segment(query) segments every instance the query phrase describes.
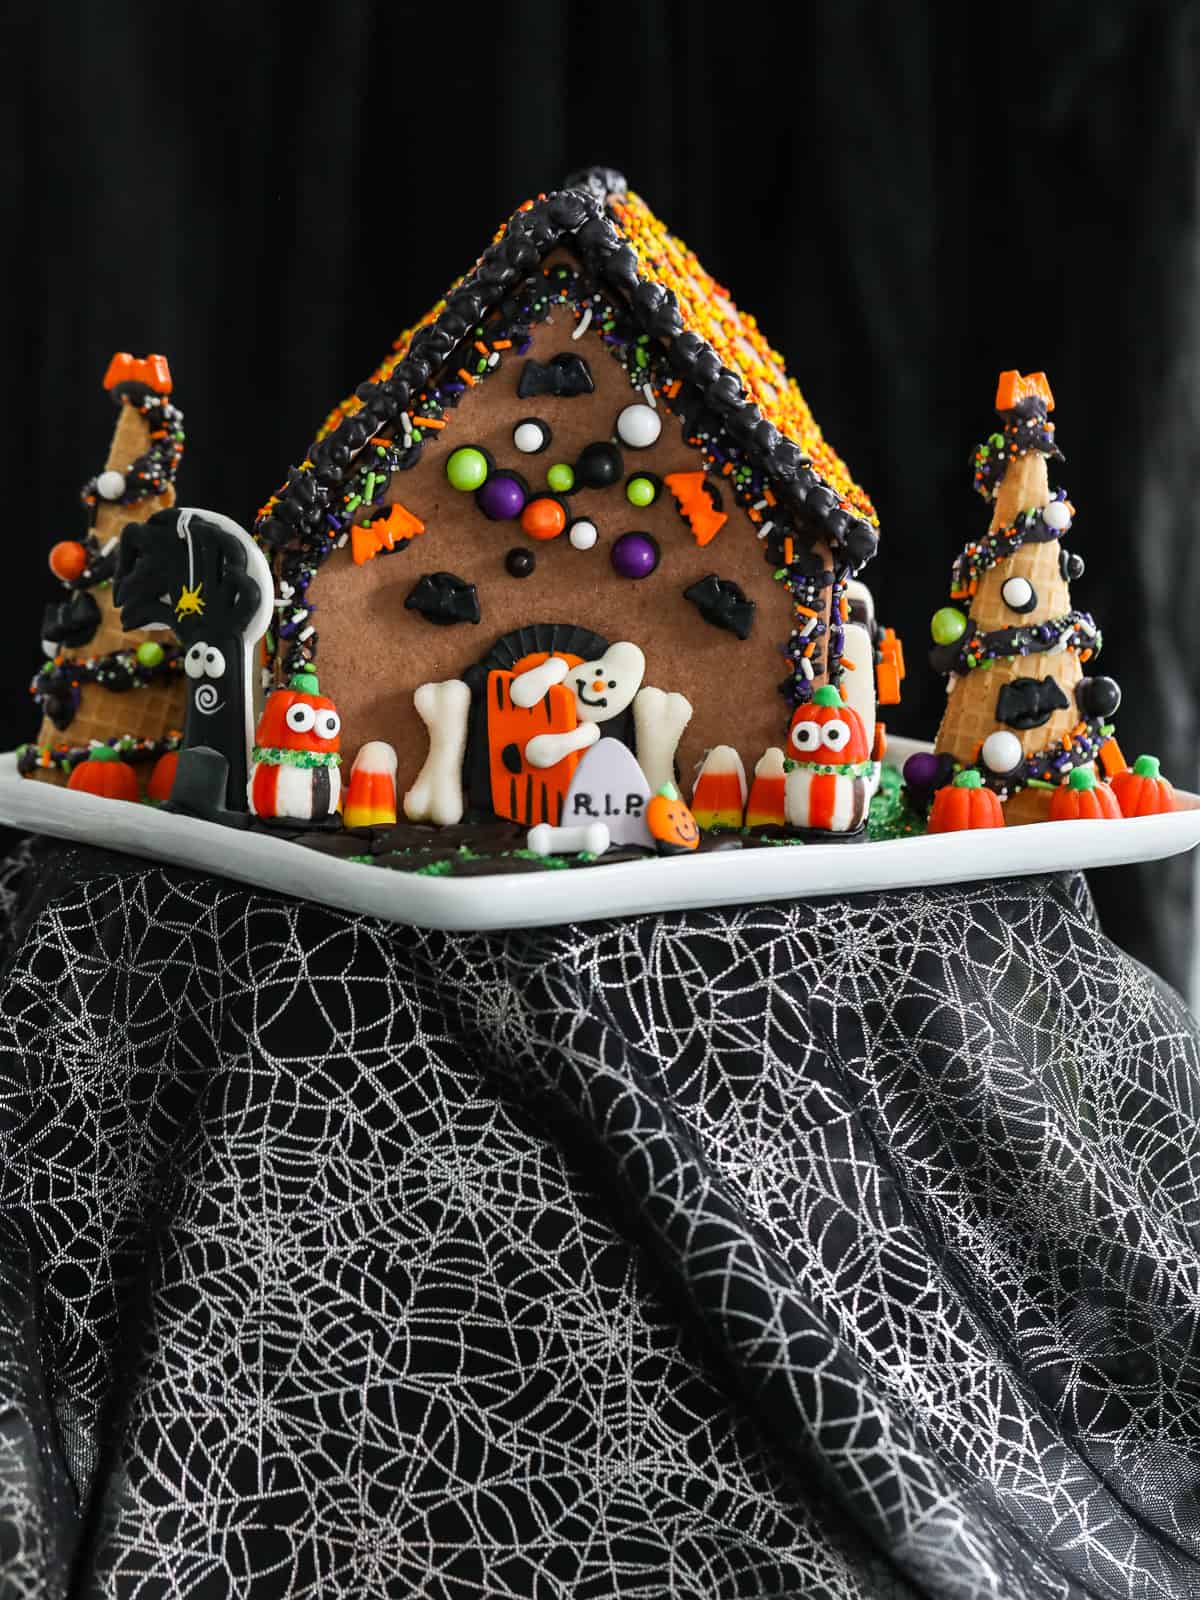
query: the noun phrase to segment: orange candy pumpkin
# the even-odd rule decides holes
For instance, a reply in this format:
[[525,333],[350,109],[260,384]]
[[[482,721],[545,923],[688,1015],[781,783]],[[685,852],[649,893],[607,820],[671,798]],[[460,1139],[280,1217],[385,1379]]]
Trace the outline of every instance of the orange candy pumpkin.
[[667,784],[658,790],[647,806],[645,818],[660,855],[672,855],[694,851],[698,848],[700,832],[696,819],[673,784]]
[[971,768],[958,774],[953,783],[937,791],[931,808],[927,831],[934,833],[1005,826],[1005,819],[1002,805],[997,795],[983,784],[980,774]]
[[179,759],[179,751],[168,751],[159,758],[154,767],[147,786],[147,799],[153,802],[162,803],[170,799]]
[[92,750],[88,759],[73,768],[68,780],[68,789],[114,799],[137,802],[141,799],[136,775],[132,767],[121,759],[117,751],[106,745],[99,745]]
[[1123,816],[1127,818],[1165,813],[1178,809],[1179,803],[1172,785],[1161,775],[1159,758],[1149,755],[1139,755],[1132,768],[1112,777],[1111,788]]
[[254,742],[256,747],[324,753],[338,752],[340,748],[340,721],[333,700],[319,693],[318,677],[312,672],[301,672],[293,676],[286,688],[275,689],[268,697],[256,729]]
[[1049,820],[1110,820],[1120,818],[1121,811],[1112,789],[1106,783],[1098,783],[1091,767],[1079,767],[1072,772],[1068,784],[1056,789],[1051,801]]

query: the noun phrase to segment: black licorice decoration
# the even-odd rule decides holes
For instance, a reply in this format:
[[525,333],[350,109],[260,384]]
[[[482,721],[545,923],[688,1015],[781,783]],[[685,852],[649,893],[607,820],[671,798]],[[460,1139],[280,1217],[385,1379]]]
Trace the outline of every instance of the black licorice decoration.
[[[253,730],[251,663],[253,648],[266,631],[273,609],[273,585],[265,558],[240,526],[218,513],[185,508],[157,512],[144,523],[128,523],[121,534],[113,596],[126,631],[159,622],[171,628],[182,644],[189,692],[178,778],[170,805],[223,821],[242,821],[247,810],[248,757]],[[191,791],[189,772],[199,780]]]
[[756,603],[747,599],[739,585],[731,580],[721,579],[717,574],[710,574],[684,590],[684,597],[694,605],[703,619],[712,625],[729,631],[742,640],[748,639],[752,628],[756,610]]
[[476,587],[452,573],[438,572],[423,575],[405,599],[405,608],[417,612],[430,622],[442,626],[464,623],[478,624],[482,619]]
[[526,360],[522,369],[517,391],[519,398],[531,398],[546,395],[558,398],[576,397],[594,392],[594,385],[588,364],[580,355],[573,353],[560,353],[544,364],[534,359]]

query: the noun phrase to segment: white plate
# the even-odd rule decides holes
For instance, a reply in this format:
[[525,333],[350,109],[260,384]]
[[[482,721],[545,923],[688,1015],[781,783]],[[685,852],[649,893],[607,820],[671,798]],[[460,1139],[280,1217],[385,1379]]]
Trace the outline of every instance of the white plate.
[[[23,779],[17,775],[15,753],[0,754],[0,823],[135,854],[353,911],[422,927],[463,931],[531,927],[663,911],[918,886],[1125,864],[1183,853],[1200,842],[1200,796],[1180,791],[1181,810],[1169,814],[1105,823],[1080,821],[923,836],[886,842],[765,848],[463,879],[420,875],[339,859],[278,839]],[[893,737],[888,756],[898,765],[924,743]]]

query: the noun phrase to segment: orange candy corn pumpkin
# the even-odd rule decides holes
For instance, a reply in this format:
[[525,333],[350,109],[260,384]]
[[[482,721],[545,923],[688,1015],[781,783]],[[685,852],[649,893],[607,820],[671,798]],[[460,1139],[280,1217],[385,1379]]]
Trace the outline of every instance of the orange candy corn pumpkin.
[[1098,783],[1091,767],[1079,767],[1073,771],[1067,784],[1056,789],[1051,802],[1049,820],[1110,820],[1120,818],[1121,812],[1116,797],[1108,784]]
[[1159,759],[1150,755],[1139,755],[1132,768],[1113,776],[1110,786],[1123,816],[1127,818],[1165,813],[1178,809],[1179,803],[1172,785],[1161,775]]
[[135,772],[111,746],[99,745],[92,750],[88,758],[73,769],[68,780],[68,789],[114,799],[137,802],[141,796]]
[[953,783],[937,791],[931,809],[927,832],[934,833],[1005,826],[1005,820],[1002,806],[997,795],[984,785],[979,772],[969,769],[957,775]]

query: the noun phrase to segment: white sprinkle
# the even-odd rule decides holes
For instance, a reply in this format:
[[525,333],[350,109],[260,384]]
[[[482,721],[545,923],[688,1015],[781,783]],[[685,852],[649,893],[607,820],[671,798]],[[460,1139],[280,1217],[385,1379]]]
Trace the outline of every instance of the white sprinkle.
[[802,657],[799,662],[800,669],[805,678],[811,680],[814,676],[814,671],[811,663],[808,658]]
[[406,432],[411,431],[412,424],[411,419],[407,411],[400,413],[400,420],[403,428]]
[[756,502],[754,503],[752,509],[762,511],[769,503],[765,498],[761,498]]
[[811,618],[799,632],[799,636],[806,639],[815,629],[819,620],[818,618]]
[[593,314],[592,308],[589,306],[585,310],[571,336],[572,340],[578,340],[586,331],[590,324]]
[[311,624],[298,635],[299,642],[304,642],[313,635],[315,629]]
[[302,621],[307,617],[309,613],[308,609],[299,609],[292,615],[291,622],[298,622]]
[[335,548],[341,548],[348,542],[349,534],[344,532],[339,537],[335,542]]
[[107,556],[110,552],[117,544],[120,536],[116,534],[106,542],[100,552],[102,557]]
[[292,584],[282,580],[279,585],[279,593],[286,598],[291,596],[294,592]]
[[280,610],[285,609],[289,602],[285,599],[276,599],[274,602],[275,609]]
[[773,521],[767,520],[757,531],[755,536],[759,539],[765,539],[774,527]]
[[265,689],[269,689],[272,682],[272,671],[268,668],[263,668],[260,672],[260,678],[261,686]]
[[487,364],[488,368],[494,368],[499,362],[500,358],[498,352],[492,352],[488,359]]
[[657,402],[651,385],[647,382],[642,387],[647,402],[651,407],[656,408]]

